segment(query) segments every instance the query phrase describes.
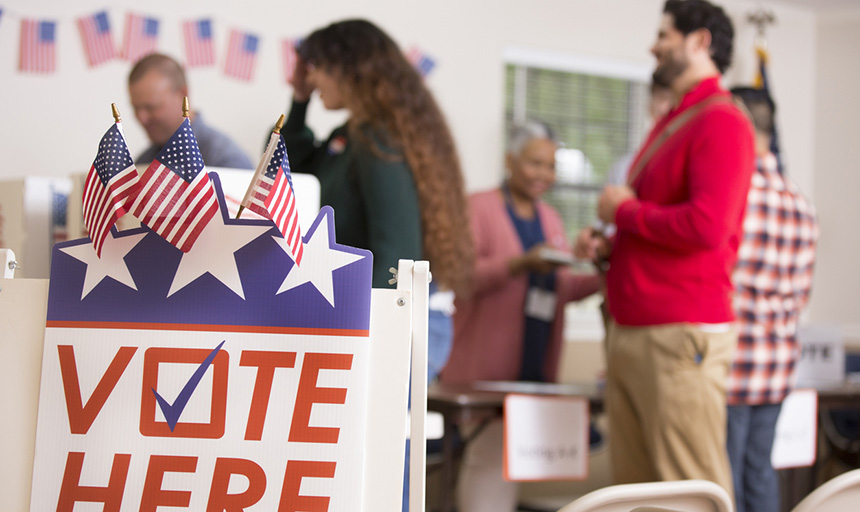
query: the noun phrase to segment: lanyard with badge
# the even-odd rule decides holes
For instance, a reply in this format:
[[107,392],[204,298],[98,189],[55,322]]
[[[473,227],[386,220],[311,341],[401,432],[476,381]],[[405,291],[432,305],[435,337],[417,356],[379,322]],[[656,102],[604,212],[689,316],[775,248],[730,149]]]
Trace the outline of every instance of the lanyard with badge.
[[[526,298],[524,311],[526,316],[532,318],[546,322],[551,322],[555,317],[557,298],[554,288],[554,276],[552,273],[543,275],[530,273],[529,286]],[[513,209],[513,202],[507,184],[502,187],[511,217],[515,217],[515,213]],[[537,207],[534,208],[535,216],[534,222],[541,230],[540,217]],[[545,240],[541,231],[541,242]]]

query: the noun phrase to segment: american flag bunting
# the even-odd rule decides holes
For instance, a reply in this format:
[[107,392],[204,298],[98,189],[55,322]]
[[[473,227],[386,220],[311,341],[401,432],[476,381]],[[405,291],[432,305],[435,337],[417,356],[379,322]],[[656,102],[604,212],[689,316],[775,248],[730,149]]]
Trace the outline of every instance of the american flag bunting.
[[92,67],[113,59],[116,55],[115,47],[111,31],[107,13],[106,11],[102,11],[89,16],[79,18],[77,22],[82,38],[88,65]]
[[297,60],[297,56],[296,49],[303,39],[298,38],[296,39],[286,39],[282,40],[282,52],[284,72],[285,83],[290,83],[294,73]]
[[242,202],[242,206],[273,221],[288,244],[291,256],[297,265],[300,265],[303,253],[303,247],[297,207],[293,189],[289,164],[285,143],[281,135],[273,132],[266,150],[259,164],[252,183]]
[[115,123],[105,134],[101,140],[96,157],[86,177],[82,198],[84,223],[92,241],[96,254],[100,257],[104,241],[117,219],[126,213],[128,204],[133,200],[136,193],[139,177],[123,135],[120,123]]
[[203,160],[189,121],[185,119],[140,178],[140,191],[131,207],[130,212],[170,243],[184,252],[188,252],[200,234],[219,208],[214,189],[205,170]]
[[146,55],[157,51],[159,25],[159,21],[154,18],[141,16],[136,14],[128,13],[126,18],[126,22],[124,40],[122,50],[122,54],[125,59],[132,62],[136,62]]
[[30,72],[53,73],[56,68],[56,23],[51,21],[42,21],[30,19],[23,19],[21,23],[19,70]]
[[259,42],[259,37],[234,29],[230,33],[225,68],[225,74],[240,79],[250,81],[253,75]]
[[407,59],[416,69],[422,77],[426,77],[436,65],[435,60],[422,52],[417,46],[413,46],[406,54]]
[[190,67],[211,66],[215,64],[215,57],[213,41],[212,24],[211,19],[201,19],[199,20],[192,20],[183,22],[183,36],[185,48],[186,65]]

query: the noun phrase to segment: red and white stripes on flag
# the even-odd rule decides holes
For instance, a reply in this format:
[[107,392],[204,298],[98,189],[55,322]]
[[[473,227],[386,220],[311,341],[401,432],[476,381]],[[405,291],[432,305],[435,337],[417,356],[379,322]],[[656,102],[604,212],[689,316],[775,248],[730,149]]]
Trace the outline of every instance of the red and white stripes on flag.
[[127,13],[126,20],[124,39],[122,50],[122,54],[125,59],[132,62],[136,62],[146,55],[157,51],[159,20],[150,17],[146,17],[131,13]]
[[48,73],[54,72],[56,68],[56,22],[27,19],[23,19],[21,23],[19,69],[22,71]]
[[215,191],[206,171],[189,120],[185,119],[140,178],[139,192],[129,211],[167,241],[184,252],[188,252],[205,227],[218,211],[219,207]]
[[116,51],[106,11],[102,11],[89,16],[78,18],[77,22],[82,38],[88,65],[92,67],[113,59],[116,55]]
[[272,220],[287,242],[291,256],[297,265],[300,265],[303,253],[303,245],[296,201],[292,186],[288,156],[283,138],[277,133],[272,133],[266,150],[258,165],[252,182],[242,202],[242,206],[252,211]]
[[297,58],[296,48],[300,43],[302,39],[284,39],[282,42],[282,53],[284,72],[285,83],[289,84],[292,79],[295,69]]
[[133,200],[136,193],[139,177],[122,133],[121,126],[117,121],[105,134],[101,140],[96,157],[86,177],[82,198],[84,222],[96,253],[100,258],[104,241],[119,217],[126,213],[128,204]]
[[182,22],[183,36],[185,47],[186,64],[188,67],[211,66],[215,64],[215,57],[212,32],[212,24],[210,19],[201,19]]
[[229,38],[225,68],[225,74],[237,78],[250,81],[253,75],[259,42],[259,38],[257,36],[234,29],[232,29]]

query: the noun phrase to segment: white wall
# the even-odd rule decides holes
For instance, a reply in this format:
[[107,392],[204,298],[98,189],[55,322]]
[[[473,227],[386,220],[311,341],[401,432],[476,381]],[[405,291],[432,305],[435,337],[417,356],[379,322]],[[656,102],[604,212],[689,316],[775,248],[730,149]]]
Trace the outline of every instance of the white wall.
[[[286,106],[290,88],[283,83],[278,43],[281,37],[296,37],[332,20],[363,15],[384,27],[405,47],[416,44],[437,59],[438,65],[428,79],[450,121],[461,152],[470,190],[492,186],[500,178],[503,92],[502,50],[510,44],[646,66],[653,64],[648,50],[655,34],[662,0],[607,0],[465,1],[443,0],[431,3],[396,0],[332,0],[309,3],[217,0],[149,1],[144,10],[127,0],[108,9],[114,35],[119,45],[127,10],[152,15],[161,20],[161,50],[180,56],[179,21],[192,17],[212,16],[219,55],[222,59],[228,30],[233,26],[256,31],[262,38],[256,78],[250,84],[222,76],[221,67],[190,70],[192,108],[201,110],[211,122],[233,135],[253,158],[260,152],[267,129]],[[111,121],[109,104],[116,101],[122,112],[133,155],[147,146],[145,135],[134,120],[124,83],[130,65],[121,59],[90,70],[85,62],[74,18],[105,8],[103,1],[6,0],[0,27],[0,120],[0,138],[4,159],[0,177],[32,175],[60,175],[89,168],[99,139]],[[803,10],[779,9],[779,24],[771,29],[774,89],[785,107],[781,121],[794,127],[785,129],[787,156],[795,175],[810,185],[811,152],[804,149],[811,135],[813,78],[809,71],[814,65],[814,22]],[[53,75],[27,75],[17,72],[18,31],[21,16],[58,20],[59,70]],[[727,76],[729,82],[749,82],[753,77],[752,30],[743,20],[752,3],[735,0],[724,2],[737,21],[738,44],[736,69]],[[342,118],[313,110],[311,120],[322,135]]]
[[[427,80],[449,120],[461,154],[469,190],[493,187],[501,177],[504,69],[501,56],[505,48],[514,45],[641,67],[653,65],[650,53],[663,0],[535,0],[531,2],[508,0],[440,0],[432,3],[403,0],[325,0],[320,2],[195,0],[153,0],[143,5],[126,0],[113,3],[108,12],[118,44],[127,10],[153,15],[162,20],[161,50],[180,56],[179,21],[205,15],[213,17],[217,51],[222,59],[228,30],[233,26],[257,32],[262,38],[256,78],[250,84],[222,76],[221,67],[190,70],[191,106],[203,112],[210,122],[232,135],[253,158],[260,153],[269,126],[286,107],[290,92],[281,75],[279,42],[282,37],[296,37],[333,20],[357,16],[369,18],[387,30],[404,48],[416,43],[439,63]],[[752,0],[722,0],[736,28],[735,63],[726,76],[726,85],[749,84],[755,75],[754,28],[745,20],[748,13],[763,4],[774,11],[778,22],[767,31],[771,55],[770,76],[777,103],[783,148],[789,173],[819,205],[824,231],[819,268],[810,319],[851,323],[860,277],[847,271],[858,250],[856,238],[835,233],[834,223],[850,217],[835,212],[860,208],[851,193],[859,176],[845,168],[857,165],[860,150],[851,137],[858,132],[858,98],[850,88],[857,82],[858,19],[836,15],[818,22],[811,11]],[[100,137],[112,121],[108,104],[115,101],[123,112],[132,154],[138,154],[147,144],[145,135],[133,118],[125,84],[129,63],[116,61],[91,70],[86,66],[74,18],[105,8],[106,1],[5,0],[0,25],[0,146],[3,157],[0,179],[30,175],[60,176],[89,168]],[[58,20],[59,70],[54,75],[22,75],[17,70],[18,33],[21,16]],[[342,114],[325,113],[315,103],[309,120],[321,136],[344,119]]]
[[860,52],[860,9],[852,11],[829,14],[819,19],[817,43],[818,49],[816,66],[811,72],[817,79],[817,110],[815,120],[815,189],[814,200],[820,219],[821,236],[810,315],[814,321],[840,324],[847,341],[860,346],[860,318],[857,313],[860,305],[860,275],[858,261],[860,242],[855,223],[860,217],[860,202],[857,195],[860,190],[860,145],[857,138],[860,133],[860,96],[856,91],[860,78],[860,63],[856,57]]

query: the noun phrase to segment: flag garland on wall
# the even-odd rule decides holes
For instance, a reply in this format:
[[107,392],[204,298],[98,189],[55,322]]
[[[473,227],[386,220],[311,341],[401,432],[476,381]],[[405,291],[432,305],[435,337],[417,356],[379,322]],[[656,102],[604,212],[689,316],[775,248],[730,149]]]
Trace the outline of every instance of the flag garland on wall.
[[[107,10],[102,9],[92,14],[75,18],[88,68],[94,68],[120,57],[133,63],[148,54],[159,51],[159,38],[162,27],[161,21],[156,17],[127,12],[120,46],[115,45],[113,27]],[[57,71],[58,64],[57,31],[64,28],[56,20],[41,20],[13,14],[13,18],[21,18],[19,59],[18,70],[25,73],[51,74]],[[174,52],[182,55],[184,65],[190,68],[216,65],[215,34],[212,18],[205,17],[196,19],[182,20],[179,25],[182,50]],[[229,32],[228,41],[222,68],[225,75],[249,82],[253,80],[257,57],[262,40],[260,36],[233,27]],[[296,49],[303,39],[294,37],[280,39],[280,59],[285,83],[290,83],[297,62]],[[413,45],[404,55],[412,63],[422,76],[426,77],[437,64],[434,59]],[[9,17],[9,11],[0,6],[0,21]],[[4,29],[7,24],[0,24],[0,30]]]
[[106,11],[101,11],[90,16],[78,18],[77,23],[80,31],[87,60],[90,67],[94,67],[113,59],[116,55],[116,52],[108,18]]
[[56,67],[56,22],[50,21],[27,19],[23,19],[21,23],[19,69],[26,72],[53,73]]
[[256,35],[244,32],[236,29],[232,29],[229,36],[229,40],[227,48],[227,53],[224,71],[225,75],[248,81],[252,79],[254,72],[259,43],[259,39]]

